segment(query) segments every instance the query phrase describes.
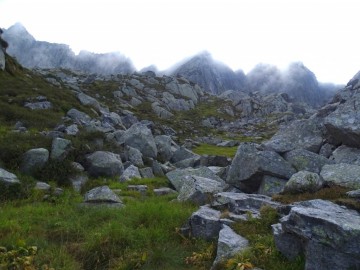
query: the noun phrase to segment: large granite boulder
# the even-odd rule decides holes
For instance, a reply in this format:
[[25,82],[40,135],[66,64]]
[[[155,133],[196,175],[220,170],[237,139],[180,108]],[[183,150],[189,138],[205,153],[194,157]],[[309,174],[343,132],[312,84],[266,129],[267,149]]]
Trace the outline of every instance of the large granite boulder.
[[179,169],[173,170],[167,173],[166,176],[177,191],[180,191],[182,187],[187,180],[188,175],[189,176],[198,176],[214,180],[222,184],[225,182],[210,169],[206,167],[201,167],[196,169],[191,168],[183,169]]
[[166,162],[170,160],[173,154],[176,150],[173,146],[175,144],[171,138],[170,136],[164,135],[160,135],[155,137],[155,143],[158,150],[158,160],[160,160],[162,162]]
[[298,148],[302,148],[311,152],[318,153],[323,143],[323,133],[322,124],[315,118],[308,120],[297,120],[286,126],[282,126],[278,132],[268,141],[263,144],[267,149],[272,150],[279,153],[284,153]]
[[77,95],[77,99],[79,100],[82,105],[84,105],[92,107],[98,111],[102,110],[101,109],[100,103],[94,98],[87,95],[83,93],[78,93]]
[[221,230],[221,222],[220,220],[221,216],[221,212],[213,209],[207,206],[201,206],[198,210],[191,215],[189,222],[190,232],[192,237],[201,238],[207,240],[213,240],[217,238],[220,230]]
[[45,166],[49,159],[49,152],[47,149],[43,148],[37,148],[35,149],[31,149],[26,152],[23,156],[22,161],[20,165],[20,170],[22,173],[31,175],[37,171]]
[[335,185],[342,186],[347,188],[356,189],[360,189],[360,166],[343,163],[339,163],[341,164],[325,165],[322,169],[320,173],[321,177],[324,179],[324,183],[328,185]]
[[120,198],[107,186],[99,186],[87,192],[84,196],[84,201],[83,205],[87,206],[91,205],[92,206],[102,206],[119,207],[123,207],[124,205]]
[[332,164],[333,162],[326,158],[322,156],[304,149],[296,149],[289,152],[285,153],[284,158],[286,160],[298,171],[300,171],[304,170],[316,173],[320,173],[321,170],[324,165],[328,164]]
[[184,147],[180,147],[174,152],[170,160],[172,163],[176,163],[180,161],[192,158],[194,158],[201,157],[190,150]]
[[143,157],[142,159],[142,154],[138,149],[128,146],[126,146],[125,151],[126,149],[127,158],[132,164],[138,167],[140,167],[144,166]]
[[239,147],[231,165],[227,177],[226,182],[240,189],[245,192],[256,192],[260,185],[264,175],[268,175],[284,179],[288,179],[297,171],[285,160],[281,156],[275,152],[267,150],[262,150],[257,144],[251,143],[242,143]]
[[360,148],[360,111],[357,106],[360,101],[360,89],[352,90],[348,89],[341,91],[346,93],[349,96],[342,100],[335,111],[331,113],[324,119],[324,123],[328,137],[328,138],[333,144],[338,145],[343,144],[352,147]]
[[213,195],[224,190],[224,184],[218,181],[203,177],[193,175],[185,176],[184,183],[181,188],[177,199],[180,201],[190,201],[196,204],[200,205],[204,205],[212,200]]
[[125,146],[129,146],[137,149],[142,153],[144,157],[156,158],[157,156],[157,150],[154,138],[151,131],[146,125],[139,123],[135,123],[127,130],[126,130],[122,136],[121,140],[124,142]]
[[63,160],[67,155],[71,149],[72,144],[71,141],[66,139],[60,138],[56,137],[58,138],[54,138],[52,142],[52,146],[50,156],[51,159],[58,160]]
[[120,176],[124,170],[122,162],[120,156],[116,154],[110,152],[102,151],[97,151],[87,156],[86,155],[87,170],[90,176],[95,177],[105,176],[106,177]]
[[284,192],[293,193],[293,194],[307,192],[314,192],[322,188],[323,186],[323,179],[316,173],[311,172],[307,171],[299,171],[291,177],[284,187]]
[[336,163],[347,163],[349,164],[360,165],[360,149],[358,148],[353,148],[342,145],[337,148],[332,152],[332,156],[329,158],[331,159]]
[[74,122],[75,123],[79,125],[87,125],[90,123],[91,119],[91,117],[85,113],[73,108],[74,109],[70,109],[67,113],[67,116],[71,118]]
[[126,168],[120,178],[120,182],[121,181],[123,182],[128,181],[134,178],[141,178],[141,176],[139,170],[136,166],[132,165],[130,165],[130,166]]
[[267,195],[265,196],[270,196],[281,193],[283,190],[287,182],[287,180],[276,177],[265,175],[262,180],[262,181],[258,190],[258,194]]
[[213,264],[214,266],[216,265],[223,260],[228,259],[232,257],[236,254],[242,251],[249,246],[249,241],[245,238],[239,235],[233,231],[230,227],[226,225],[222,225],[222,228],[219,233],[219,237],[218,239],[216,257]]
[[0,183],[6,185],[19,184],[20,182],[16,175],[5,170],[1,168],[0,169]]
[[305,270],[325,270],[332,269],[336,270],[351,269],[359,269],[360,263],[360,215],[358,212],[344,208],[331,202],[322,200],[314,200],[297,203],[292,207],[288,215],[280,219],[280,223],[273,225],[273,230],[276,246],[283,255],[290,259],[294,259],[297,256],[303,253],[306,259]]

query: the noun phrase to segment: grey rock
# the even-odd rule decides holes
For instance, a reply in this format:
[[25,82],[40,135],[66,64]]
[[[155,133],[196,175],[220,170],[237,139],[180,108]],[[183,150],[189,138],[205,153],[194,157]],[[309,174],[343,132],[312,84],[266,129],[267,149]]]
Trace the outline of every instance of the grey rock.
[[85,113],[82,112],[76,109],[71,109],[67,112],[67,116],[71,118],[74,122],[76,124],[80,125],[84,125],[89,124],[90,120],[91,120],[90,116]]
[[160,188],[154,189],[153,191],[155,195],[160,196],[171,194],[175,194],[176,192],[176,191],[170,188],[166,187],[162,187]]
[[276,177],[265,175],[262,180],[260,187],[259,186],[258,194],[266,195],[267,196],[271,196],[279,193],[283,191],[284,187],[287,182],[287,180],[281,179]]
[[322,188],[323,186],[323,179],[316,173],[311,172],[307,171],[299,171],[291,177],[284,187],[284,192],[296,194],[296,193],[311,192],[315,192]]
[[52,187],[48,184],[44,182],[36,182],[36,184],[34,188],[36,190],[49,191],[51,188]]
[[86,158],[87,166],[87,170],[90,176],[94,177],[107,176],[107,177],[120,176],[123,172],[123,165],[120,156],[116,154],[110,152],[102,151],[97,151],[85,157]]
[[213,240],[217,238],[220,230],[221,230],[221,221],[220,223],[221,212],[213,209],[207,206],[201,206],[197,211],[192,214],[189,220],[190,229],[192,237],[201,238],[207,240]]
[[158,102],[153,102],[151,106],[154,113],[159,117],[163,119],[168,119],[173,117],[174,115],[174,114],[162,107],[160,105]]
[[324,183],[328,185],[336,185],[345,187],[353,189],[360,189],[360,166],[343,163],[339,163],[341,164],[325,165],[322,169],[320,175],[324,180]]
[[214,265],[218,264],[220,261],[231,258],[232,257],[236,254],[242,251],[246,248],[248,247],[249,243],[247,239],[239,235],[233,231],[230,227],[226,225],[222,225],[222,229],[220,230],[219,235],[217,246],[217,250],[216,257],[213,264]]
[[84,202],[91,203],[104,203],[102,202],[111,203],[122,203],[121,199],[107,186],[102,186],[89,190],[84,196]]
[[83,93],[78,93],[77,96],[77,98],[80,102],[83,105],[92,107],[98,111],[102,110],[101,109],[100,103],[94,98],[87,95]]
[[69,179],[71,183],[74,190],[78,192],[80,192],[82,188],[88,181],[89,180],[87,175],[83,174],[76,174],[78,175],[71,176]]
[[104,123],[108,123],[112,126],[118,129],[124,129],[125,131],[125,127],[123,126],[121,118],[117,113],[113,112],[108,112],[110,113],[103,112],[101,122]]
[[270,197],[264,195],[256,194],[251,194],[228,192],[221,192],[214,195],[214,199],[210,206],[221,209],[227,208],[231,212],[235,214],[244,214],[249,212],[255,214],[255,215],[259,214],[259,211],[262,206],[268,206],[276,208],[281,204],[272,201]]
[[227,147],[231,147],[238,146],[239,144],[239,142],[234,140],[229,141],[229,140],[216,144],[218,145],[216,146]]
[[191,175],[185,177],[184,182],[179,192],[178,199],[180,201],[190,201],[194,203],[199,205],[203,205],[211,201],[214,194],[220,192],[224,189],[224,185],[217,181],[207,178],[196,176],[189,176]]
[[154,160],[153,159],[152,166],[152,170],[155,176],[165,176],[164,172],[161,165],[158,161]]
[[195,104],[197,103],[199,98],[198,94],[195,89],[191,85],[187,84],[179,84],[179,83],[175,78],[174,80],[165,85],[165,89],[171,93],[174,94],[181,95],[179,96],[190,98]]
[[1,47],[0,49],[0,70],[5,70],[6,61],[5,60],[5,54],[3,49]]
[[165,162],[170,160],[173,155],[175,151],[175,148],[172,146],[175,145],[175,144],[171,138],[170,136],[164,135],[157,135],[159,136],[155,136],[155,140],[156,146],[158,150],[158,160],[162,162]]
[[142,101],[138,98],[132,97],[130,101],[130,104],[135,107],[136,107],[142,104]]
[[142,178],[153,178],[154,176],[154,175],[153,171],[151,167],[147,167],[139,169],[140,174]]
[[227,176],[228,167],[224,167],[212,166],[208,166],[208,168],[223,180],[225,181]]
[[360,93],[359,89],[355,90],[342,90],[348,93],[349,97],[342,101],[341,101],[336,110],[328,115],[324,120],[324,125],[325,125],[329,141],[336,145],[344,144],[350,147],[360,148],[360,112],[357,107],[360,100]]
[[20,184],[20,181],[15,174],[9,172],[1,168],[0,169],[0,183],[2,184],[9,185],[16,184]]
[[70,140],[59,138],[54,138],[52,143],[52,147],[50,157],[52,159],[59,160],[63,160],[67,155],[71,149],[71,146],[72,144]]
[[122,137],[123,140],[125,144],[125,146],[130,146],[137,149],[142,153],[144,157],[148,157],[155,158],[157,157],[157,150],[154,138],[152,134],[150,129],[144,125],[140,123],[137,123],[132,125],[129,129],[125,131]]
[[129,185],[128,184],[127,189],[131,191],[136,191],[144,194],[145,193],[147,192],[148,188],[148,186],[146,185]]
[[190,150],[183,147],[181,147],[175,151],[172,156],[170,160],[172,163],[176,163],[183,160],[195,157],[199,157],[200,156],[194,153]]
[[246,192],[256,192],[260,185],[264,175],[268,175],[284,179],[288,179],[296,172],[294,168],[276,152],[265,150],[259,150],[259,145],[252,143],[241,143],[231,165],[228,173],[226,182]]
[[177,191],[180,191],[186,180],[187,175],[188,176],[198,176],[208,178],[216,181],[220,183],[224,183],[224,181],[211,170],[209,168],[205,167],[201,167],[196,169],[191,168],[183,169],[178,169],[171,171],[166,174],[166,176]]
[[74,136],[78,134],[79,130],[79,129],[77,124],[72,124],[74,125],[71,125],[67,127],[66,126],[65,132],[66,134]]
[[323,143],[323,134],[322,125],[315,119],[310,120],[298,120],[294,121],[290,124],[282,127],[271,139],[263,144],[266,148],[274,151],[280,153],[284,153],[298,148],[302,148],[311,152],[318,153]]
[[36,171],[44,167],[47,162],[48,162],[49,158],[49,152],[47,149],[41,148],[35,148],[37,149],[33,149],[29,150],[23,155],[21,164],[20,165],[20,171],[25,174],[29,174],[31,175]]
[[196,156],[179,161],[173,164],[177,168],[183,168],[183,169],[191,167],[194,168],[199,166],[200,165],[200,161],[201,157],[197,155]]
[[[360,264],[360,216],[358,212],[351,210],[345,208],[328,201],[318,200],[313,200],[295,204],[291,209],[288,215],[280,219],[280,225],[273,226],[275,241],[277,247],[281,253],[291,259],[304,252],[306,261],[305,270],[346,269],[357,269]],[[294,247],[290,247],[288,241],[290,241]]]
[[134,165],[138,167],[140,167],[144,166],[144,164],[141,152],[137,149],[129,146],[127,146],[126,149],[128,156],[128,160]]
[[357,165],[360,165],[360,149],[356,148],[351,148],[344,145],[342,145],[335,149],[335,151],[333,151],[331,158],[336,163],[345,163]]
[[289,152],[285,153],[284,158],[286,160],[298,171],[308,171],[316,173],[320,173],[322,167],[327,164],[333,164],[333,162],[326,158],[322,156],[306,150],[304,149],[296,149]]
[[134,178],[141,178],[141,176],[139,170],[136,166],[132,165],[130,165],[130,166],[126,168],[120,178],[120,182],[121,181],[123,182],[128,181]]
[[129,128],[134,124],[139,122],[137,118],[137,117],[132,114],[126,114],[126,115],[121,117],[122,122],[125,127],[128,128]]
[[347,196],[351,198],[355,198],[359,199],[360,197],[360,189],[356,189],[358,190],[353,190],[346,193]]
[[327,158],[329,158],[332,154],[336,147],[336,146],[333,145],[328,143],[325,143],[321,148],[319,152],[319,155],[323,156]]
[[23,106],[32,110],[47,110],[52,108],[52,103],[48,101],[41,101],[37,102],[26,102]]

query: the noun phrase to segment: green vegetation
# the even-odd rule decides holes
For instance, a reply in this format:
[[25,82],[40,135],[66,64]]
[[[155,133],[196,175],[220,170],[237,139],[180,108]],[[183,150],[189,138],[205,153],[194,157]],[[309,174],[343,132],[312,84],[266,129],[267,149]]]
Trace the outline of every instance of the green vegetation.
[[193,152],[198,154],[201,155],[215,155],[224,156],[232,158],[235,156],[238,146],[230,147],[223,147],[214,145],[206,144],[201,144],[201,145],[197,147],[192,149]]
[[243,221],[235,224],[234,229],[237,233],[248,239],[250,243],[250,247],[237,255],[234,258],[227,261],[220,265],[217,269],[237,270],[242,269],[251,269],[256,266],[263,269],[274,270],[282,269],[283,270],[300,270],[304,269],[304,258],[299,257],[295,260],[290,262],[277,251],[270,226],[278,222],[278,215],[276,210],[268,206],[265,206],[260,209],[261,218],[253,218],[250,213],[248,221]]
[[[207,261],[196,267],[188,265],[185,259],[195,252],[201,252],[207,249],[211,244],[199,240],[187,239],[180,235],[176,228],[180,227],[197,207],[193,205],[180,203],[173,201],[174,196],[146,196],[125,200],[126,205],[123,209],[79,207],[79,204],[82,200],[81,196],[67,189],[65,193],[60,199],[52,203],[39,201],[35,195],[26,200],[19,200],[2,204],[0,208],[0,241],[7,250],[14,250],[14,245],[20,241],[25,246],[37,246],[38,252],[31,263],[38,269],[44,264],[57,270],[62,269],[182,269],[209,269],[212,260]],[[154,179],[142,179],[141,183],[156,187],[164,184],[164,179],[158,178]],[[126,184],[118,184],[108,180],[109,186],[126,189]],[[128,184],[139,183],[139,179],[134,182],[130,181]]]

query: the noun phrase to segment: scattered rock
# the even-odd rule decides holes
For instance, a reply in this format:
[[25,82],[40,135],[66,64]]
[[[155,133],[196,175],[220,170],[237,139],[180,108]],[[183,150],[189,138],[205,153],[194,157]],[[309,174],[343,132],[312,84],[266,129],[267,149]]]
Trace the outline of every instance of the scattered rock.
[[88,204],[95,205],[101,205],[117,207],[122,207],[124,206],[120,198],[107,186],[101,186],[90,190],[84,196],[84,201],[85,205],[90,205]]
[[16,184],[20,184],[20,181],[15,174],[13,174],[1,168],[0,169],[0,183],[2,184],[9,185]]
[[27,151],[23,156],[22,161],[20,166],[20,170],[22,173],[31,175],[37,171],[45,166],[49,159],[49,152],[47,149],[41,148],[35,148],[37,149],[32,149]]
[[207,206],[201,206],[199,210],[198,210],[192,214],[189,220],[190,232],[192,237],[201,238],[208,240],[213,240],[217,238],[220,230],[221,230],[221,221],[220,223],[221,212],[213,209]]
[[307,171],[299,171],[291,177],[284,187],[284,192],[296,194],[296,193],[311,192],[315,192],[322,188],[323,186],[323,181],[321,177],[316,173],[311,172]]
[[351,148],[344,145],[342,145],[335,149],[335,151],[333,151],[332,155],[330,158],[336,163],[345,163],[357,165],[360,165],[360,149],[356,148]]
[[120,176],[123,172],[123,165],[120,156],[116,154],[110,152],[102,151],[97,151],[85,157],[86,158],[87,166],[87,170],[90,176],[94,177],[107,176],[107,177]]
[[52,147],[51,151],[50,158],[56,160],[63,160],[71,149],[71,144],[72,144],[70,140],[59,138],[54,138],[52,143]]
[[271,196],[279,193],[282,192],[287,182],[287,180],[271,176],[265,175],[262,180],[260,187],[259,186],[258,194],[266,195],[267,196]]
[[141,176],[139,170],[136,166],[132,165],[130,165],[130,166],[126,168],[120,178],[120,182],[121,181],[123,182],[128,181],[134,178],[141,178]]
[[324,184],[331,185],[336,185],[348,188],[355,189],[360,189],[360,166],[343,163],[340,164],[326,165],[322,168],[320,175],[324,180]]
[[160,188],[154,189],[153,191],[155,195],[160,196],[171,194],[177,193],[176,192],[176,191],[170,188],[166,187],[162,187]]
[[154,176],[154,175],[153,171],[151,167],[147,167],[139,169],[140,174],[142,178],[153,178]]

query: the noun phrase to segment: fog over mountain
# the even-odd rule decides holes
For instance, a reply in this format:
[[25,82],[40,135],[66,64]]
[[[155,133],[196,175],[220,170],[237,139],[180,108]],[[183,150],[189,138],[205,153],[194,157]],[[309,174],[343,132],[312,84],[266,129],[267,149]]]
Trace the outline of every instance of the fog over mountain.
[[129,59],[117,52],[101,54],[97,54],[85,51],[81,51],[79,55],[75,55],[68,45],[62,44],[51,43],[43,41],[37,41],[26,29],[23,25],[18,23],[4,31],[3,38],[8,41],[9,45],[8,53],[13,56],[15,56],[22,65],[29,68],[39,67],[40,68],[65,68],[79,70],[86,72],[104,74],[112,74],[116,73],[121,74],[130,73],[134,71],[135,69],[130,59]]

